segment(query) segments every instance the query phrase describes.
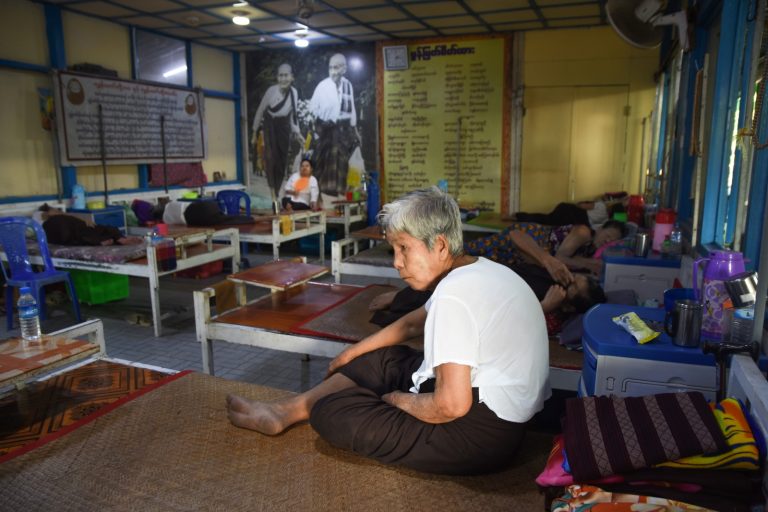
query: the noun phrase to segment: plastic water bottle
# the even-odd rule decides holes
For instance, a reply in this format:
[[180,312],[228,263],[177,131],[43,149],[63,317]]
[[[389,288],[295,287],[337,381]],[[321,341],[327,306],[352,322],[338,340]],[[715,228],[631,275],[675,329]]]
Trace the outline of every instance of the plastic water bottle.
[[683,241],[682,232],[678,224],[675,224],[669,236],[670,245],[669,254],[674,255],[681,255],[682,251],[682,245]]
[[17,303],[21,335],[24,340],[29,341],[38,341],[41,337],[41,332],[38,306],[36,301],[31,292],[30,287],[22,287],[20,291],[20,296]]

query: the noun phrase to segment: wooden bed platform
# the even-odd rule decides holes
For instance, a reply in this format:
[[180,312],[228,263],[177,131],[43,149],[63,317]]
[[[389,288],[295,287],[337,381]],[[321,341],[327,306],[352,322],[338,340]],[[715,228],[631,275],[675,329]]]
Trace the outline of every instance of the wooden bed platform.
[[355,201],[339,200],[331,203],[336,209],[326,210],[326,222],[329,224],[339,224],[343,226],[344,232],[344,237],[350,236],[350,227],[353,223],[367,220],[367,202],[364,200]]
[[[325,261],[324,241],[326,230],[326,211],[300,211],[285,215],[273,215],[253,216],[256,220],[255,224],[236,226],[240,237],[240,241],[250,243],[259,243],[273,245],[273,258],[278,261],[280,247],[282,243],[313,235],[320,235],[319,256],[321,262]],[[281,229],[281,217],[289,217],[288,230]]]
[[[241,281],[245,278],[230,275],[230,282],[194,292],[194,300],[197,338],[201,343],[204,372],[214,374],[213,341],[217,340],[277,350],[334,358],[351,342],[356,342],[380,328],[368,322],[371,315],[367,308],[373,296],[396,288],[376,285],[371,287],[307,281],[319,275],[319,266],[307,265],[307,274],[295,274],[289,281],[271,280],[268,272],[253,278],[250,283],[273,289],[271,294],[246,303],[244,290],[234,291],[234,281]],[[577,391],[584,355],[560,346],[556,341],[550,339],[550,380],[553,388]],[[244,276],[265,266],[261,266],[238,274]],[[287,262],[273,262],[269,265],[291,265]]]
[[[147,278],[150,297],[154,334],[157,338],[162,335],[162,320],[160,300],[160,277],[216,261],[231,259],[233,271],[239,270],[240,258],[239,234],[237,229],[230,227],[220,229],[208,228],[192,228],[171,226],[168,236],[176,241],[178,253],[175,268],[171,270],[159,270],[157,254],[154,247],[148,246],[145,257],[119,263],[52,257],[54,267],[61,269],[74,269]],[[31,255],[30,258],[33,264],[42,265],[41,256]],[[228,243],[213,243],[213,239],[224,240]]]

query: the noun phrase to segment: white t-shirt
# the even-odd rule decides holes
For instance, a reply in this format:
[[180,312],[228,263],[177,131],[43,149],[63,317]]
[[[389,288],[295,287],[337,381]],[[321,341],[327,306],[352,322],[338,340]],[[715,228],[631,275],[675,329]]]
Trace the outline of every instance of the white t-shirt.
[[163,213],[163,221],[165,224],[182,225],[186,225],[186,220],[184,215],[185,209],[192,203],[187,201],[170,201],[165,207]]
[[[344,77],[341,77],[338,87],[330,77],[321,81],[316,87],[310,102],[310,111],[315,117],[325,121],[331,121],[336,122],[342,120],[349,120],[351,126],[356,126],[356,113],[353,96],[354,97],[352,85],[350,81]],[[342,100],[350,102],[348,109],[342,108]]]
[[602,226],[604,222],[609,219],[606,203],[603,201],[595,201],[593,209],[587,210],[588,221],[589,220],[591,228],[595,229]]
[[544,401],[550,396],[548,338],[545,319],[538,299],[522,278],[508,268],[480,256],[477,262],[455,269],[440,281],[431,297],[425,305],[427,312],[424,334],[424,362],[413,375],[414,386],[410,391],[417,392],[421,383],[435,376],[434,368],[446,362],[471,366],[471,386],[479,388],[479,398],[499,417],[505,420],[523,423],[543,408]]
[[285,186],[285,190],[294,190],[294,194],[288,194],[292,202],[299,202],[310,206],[312,202],[317,202],[320,193],[317,179],[313,176],[309,176],[309,184],[300,191],[295,191],[296,182],[301,178],[300,173],[294,172],[290,177]]

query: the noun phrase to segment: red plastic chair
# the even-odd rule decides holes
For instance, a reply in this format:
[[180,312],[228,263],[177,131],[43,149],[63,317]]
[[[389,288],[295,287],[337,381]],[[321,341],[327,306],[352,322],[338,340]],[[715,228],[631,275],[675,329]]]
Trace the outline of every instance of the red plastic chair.
[[[7,316],[7,329],[11,330],[13,326],[13,287],[20,288],[26,286],[30,288],[39,308],[41,320],[45,318],[45,300],[44,287],[49,284],[63,281],[66,285],[72,302],[77,323],[81,322],[81,315],[78,300],[72,279],[68,272],[55,269],[53,265],[45,233],[41,225],[30,217],[5,217],[0,219],[0,244],[7,260],[8,268],[0,263],[6,283],[6,291],[5,296]],[[37,242],[43,262],[42,269],[35,269],[30,261],[29,251],[27,246],[28,234],[35,236],[28,239]]]

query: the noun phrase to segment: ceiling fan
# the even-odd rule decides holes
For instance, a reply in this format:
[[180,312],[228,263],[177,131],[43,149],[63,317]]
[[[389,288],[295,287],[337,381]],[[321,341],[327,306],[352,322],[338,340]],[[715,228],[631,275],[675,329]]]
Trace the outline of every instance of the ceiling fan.
[[661,0],[608,0],[606,7],[607,18],[619,36],[630,44],[643,48],[655,48],[661,43],[664,34],[663,27],[669,25],[676,27],[677,36],[681,49],[687,52],[689,48],[687,13],[683,10],[672,13],[664,13],[666,3]]

